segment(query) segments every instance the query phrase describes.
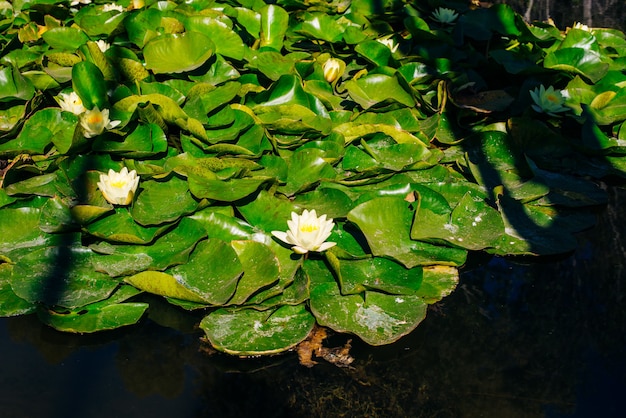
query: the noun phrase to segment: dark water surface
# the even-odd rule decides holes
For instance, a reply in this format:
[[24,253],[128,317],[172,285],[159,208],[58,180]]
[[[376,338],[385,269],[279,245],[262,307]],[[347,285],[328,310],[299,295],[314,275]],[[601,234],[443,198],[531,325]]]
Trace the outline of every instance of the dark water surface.
[[[392,346],[372,348],[353,340],[354,368],[347,370],[323,362],[310,369],[299,365],[295,353],[260,359],[238,359],[219,354],[210,356],[201,350],[200,335],[194,328],[195,319],[163,303],[163,309],[151,309],[150,315],[138,326],[95,335],[75,336],[60,333],[39,324],[35,317],[0,318],[0,352],[2,359],[0,378],[0,418],[145,417],[523,417],[571,418],[576,417],[622,417],[626,411],[626,308],[624,304],[626,269],[626,190],[610,189],[611,205],[601,212],[597,227],[579,236],[580,247],[572,256],[522,263],[495,257],[463,273],[458,290],[433,308],[418,329]],[[346,340],[345,336],[333,336],[330,345],[342,345]]]

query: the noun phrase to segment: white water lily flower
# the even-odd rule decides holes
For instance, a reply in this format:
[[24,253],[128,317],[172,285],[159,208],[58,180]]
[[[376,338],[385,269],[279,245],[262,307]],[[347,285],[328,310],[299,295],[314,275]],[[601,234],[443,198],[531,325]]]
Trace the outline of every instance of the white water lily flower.
[[96,43],[99,48],[103,53],[107,51],[110,47],[110,44],[103,40],[97,40]]
[[103,12],[115,11],[124,12],[124,8],[121,6],[114,3],[110,3],[112,4],[107,4],[103,5]]
[[572,28],[577,29],[583,30],[589,32],[593,32],[592,29],[588,26],[579,22],[575,22]]
[[101,112],[96,106],[94,109],[86,111],[82,117],[80,123],[84,130],[84,136],[87,138],[91,138],[104,132],[105,129],[112,129],[121,123],[121,121],[111,121],[109,118],[109,110],[104,108]]
[[85,112],[86,110],[81,99],[80,98],[77,93],[72,91],[72,92],[68,94],[64,93],[59,93],[59,104],[62,110],[66,111],[79,115]]
[[298,254],[305,254],[310,251],[322,252],[337,244],[333,242],[324,242],[329,237],[334,226],[332,219],[326,219],[326,214],[322,215],[318,218],[315,209],[309,211],[305,209],[301,216],[294,212],[291,213],[291,220],[287,221],[289,230],[285,232],[281,231],[272,231],[271,234],[286,243],[292,245],[292,250]]
[[132,201],[139,183],[139,177],[134,169],[129,172],[127,167],[123,167],[119,173],[111,169],[108,172],[108,174],[100,174],[100,181],[96,184],[107,201],[112,204],[119,205],[129,205]]
[[561,91],[555,90],[553,86],[549,86],[547,89],[542,85],[529,92],[534,102],[531,106],[535,111],[552,115],[556,113],[567,111],[569,109],[563,106],[565,99]]
[[399,46],[391,37],[393,35],[388,35],[388,36],[381,38],[377,39],[377,41],[386,46],[390,49],[392,53],[396,52]]
[[324,77],[330,84],[340,75],[341,69],[341,61],[334,58],[330,58],[323,64],[323,69]]
[[70,6],[75,6],[81,4],[82,4],[86,5],[91,3],[91,0],[72,0],[72,3],[71,1]]
[[451,24],[457,19],[458,15],[454,10],[448,8],[440,7],[434,11],[432,15],[434,20],[438,21],[439,23],[446,24]]

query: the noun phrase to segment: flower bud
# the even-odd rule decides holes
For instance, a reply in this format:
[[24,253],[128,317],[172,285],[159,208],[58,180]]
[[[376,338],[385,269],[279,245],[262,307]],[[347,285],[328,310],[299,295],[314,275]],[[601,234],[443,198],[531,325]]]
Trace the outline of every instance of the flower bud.
[[324,77],[330,84],[337,79],[340,74],[342,70],[341,62],[337,59],[333,58],[329,58],[323,65],[323,69]]

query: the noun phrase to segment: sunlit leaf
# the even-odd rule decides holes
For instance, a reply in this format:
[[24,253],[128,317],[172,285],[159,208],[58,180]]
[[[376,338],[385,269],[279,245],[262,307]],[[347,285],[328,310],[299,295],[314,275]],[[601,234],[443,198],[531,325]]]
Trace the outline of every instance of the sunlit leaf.
[[146,68],[156,73],[177,73],[190,71],[199,67],[207,61],[212,56],[215,51],[215,45],[209,37],[199,32],[186,32],[181,34],[165,34],[153,39],[146,44],[143,51],[146,63]]
[[277,353],[293,347],[306,338],[316,321],[303,305],[290,306],[286,305],[273,310],[259,311],[252,309],[233,310],[221,309],[211,313],[201,321],[200,326],[205,332],[210,342],[216,349],[230,354],[243,355],[256,355]]

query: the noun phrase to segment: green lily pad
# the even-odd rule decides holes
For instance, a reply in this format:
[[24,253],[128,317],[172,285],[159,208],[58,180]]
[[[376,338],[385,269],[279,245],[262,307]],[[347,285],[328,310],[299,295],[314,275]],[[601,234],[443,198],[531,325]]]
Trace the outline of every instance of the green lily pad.
[[30,100],[35,94],[35,90],[32,84],[25,78],[21,74],[15,66],[8,66],[0,69],[0,102],[10,101],[16,99],[24,101]]
[[358,294],[368,290],[375,290],[390,294],[415,294],[422,282],[422,267],[416,267],[409,269],[393,261],[378,257],[360,260],[338,260],[339,268],[335,273],[339,280],[342,295]]
[[183,218],[177,226],[158,238],[149,245],[113,245],[106,242],[92,245],[91,248],[100,255],[93,257],[93,266],[98,271],[104,272],[112,276],[118,276],[136,273],[146,269],[163,270],[171,266],[188,262],[189,255],[199,241],[206,237],[206,232],[200,223],[188,218]]
[[261,191],[255,199],[244,205],[238,207],[246,221],[251,225],[269,233],[274,230],[287,230],[287,220],[291,219],[291,212],[295,210],[295,206],[289,200],[270,195],[267,191]]
[[186,26],[187,30],[202,33],[211,39],[215,47],[215,53],[237,60],[241,60],[244,55],[244,44],[240,36],[227,25],[216,19],[204,16],[194,16],[186,19]]
[[280,267],[277,258],[269,247],[259,242],[244,240],[232,241],[231,245],[235,251],[243,267],[244,273],[237,286],[237,290],[229,302],[229,304],[236,305],[241,305],[253,294],[261,289],[271,285],[279,280]]
[[131,133],[127,136],[123,138],[116,135],[101,135],[96,138],[91,146],[94,151],[123,155],[128,158],[147,158],[167,151],[167,138],[164,131],[156,124],[150,123],[146,125],[140,125]]
[[168,227],[166,226],[157,226],[143,227],[136,223],[126,208],[117,208],[114,212],[87,225],[85,229],[89,234],[109,241],[136,244],[147,244],[151,242]]
[[439,239],[444,240],[454,245],[471,250],[478,250],[495,246],[504,232],[504,224],[500,213],[480,198],[476,199],[471,192],[467,192],[461,199],[451,213],[439,215],[425,204],[421,205],[416,213],[414,222],[411,231],[411,238],[420,240]]
[[208,315],[201,321],[200,326],[205,332],[213,347],[226,353],[238,355],[263,355],[272,354],[288,350],[304,340],[313,328],[315,320],[302,304],[294,306],[282,306],[276,309],[261,311],[250,309],[231,310],[227,309],[220,309]]
[[401,86],[396,77],[380,74],[372,74],[360,78],[356,80],[351,80],[344,84],[352,99],[365,109],[386,104],[389,102],[395,102],[410,107],[416,105],[413,97]]
[[294,153],[289,160],[289,168],[286,185],[279,187],[279,191],[289,196],[296,194],[299,191],[310,189],[316,183],[322,180],[331,180],[336,177],[336,173],[330,164],[328,164],[324,158],[325,153],[321,150],[312,148],[309,149],[305,148]]
[[[142,225],[156,225],[174,221],[178,219],[182,216],[194,212],[198,207],[198,201],[191,196],[187,182],[175,175],[163,179],[142,181],[140,190],[132,207],[131,212],[133,219]],[[168,201],[167,205],[162,204]]]
[[61,50],[75,51],[79,46],[87,42],[90,38],[81,29],[74,27],[58,27],[47,30],[42,35],[45,42],[53,48]]
[[43,323],[63,332],[81,333],[90,333],[118,328],[134,324],[143,316],[149,305],[145,303],[120,303],[141,292],[130,286],[121,286],[109,299],[80,307],[74,310],[60,312],[49,309],[39,309],[37,313],[39,318]]
[[568,72],[579,75],[594,83],[598,81],[606,74],[609,69],[609,64],[602,61],[601,56],[598,52],[578,47],[558,49],[547,54],[544,60],[544,66],[550,69],[567,71]]
[[70,308],[75,308],[106,299],[118,285],[117,281],[110,279],[107,275],[94,271],[91,263],[92,253],[88,249],[74,245],[68,246],[61,245],[36,249],[21,257],[14,268],[11,280],[11,286],[17,296],[32,303],[43,303],[49,306],[60,306]]
[[63,112],[58,108],[47,108],[38,111],[27,120],[19,134],[16,138],[0,144],[0,155],[17,155],[22,153],[37,154],[44,154],[49,148],[52,143],[56,144],[64,153],[68,150],[72,143],[75,129],[78,122],[77,116],[68,112]]
[[74,197],[76,194],[70,185],[68,184],[67,179],[58,172],[49,174],[45,174],[33,177],[8,185],[5,189],[8,195],[33,195],[53,197],[59,195],[67,197]]
[[244,198],[252,194],[263,184],[271,180],[271,178],[261,177],[254,177],[237,179],[219,180],[210,180],[199,176],[191,175],[188,178],[190,192],[197,198],[204,198],[228,202],[236,201]]
[[203,64],[212,56],[215,51],[215,45],[209,37],[199,32],[185,32],[181,34],[165,34],[157,37],[149,41],[145,46],[143,50],[147,69],[151,70],[155,73],[178,73],[191,71],[199,67]]
[[331,328],[337,332],[350,333],[357,335],[367,343],[371,345],[381,345],[393,343],[416,328],[419,323],[425,318],[427,305],[421,297],[413,295],[392,295],[371,291],[367,291],[361,294],[343,296],[335,283],[323,283],[311,289],[311,310],[319,324]]
[[284,9],[276,5],[270,4],[260,10],[259,11],[261,19],[260,42],[260,46],[263,47],[271,48],[277,51],[281,51],[285,34],[287,30],[289,21],[289,15]]
[[8,263],[0,263],[0,316],[4,317],[24,315],[34,312],[36,309],[36,305],[17,296],[13,291],[10,284],[10,279],[12,272],[12,265]]
[[348,215],[348,220],[355,223],[363,232],[374,255],[391,257],[399,261],[409,269],[418,265],[441,264],[461,265],[465,262],[466,251],[448,247],[438,246],[419,241],[411,240],[409,234],[413,218],[413,212],[406,201],[398,197],[383,197],[370,200],[355,207]]
[[[211,238],[198,244],[197,248],[191,255],[189,261],[185,264],[171,268],[166,272],[176,281],[177,285],[183,286],[195,295],[199,299],[190,299],[186,297],[177,297],[180,299],[206,303],[214,305],[224,305],[234,294],[241,276],[244,272],[243,267],[236,253],[231,246],[218,239]],[[164,296],[176,297],[177,296],[168,294]]]

